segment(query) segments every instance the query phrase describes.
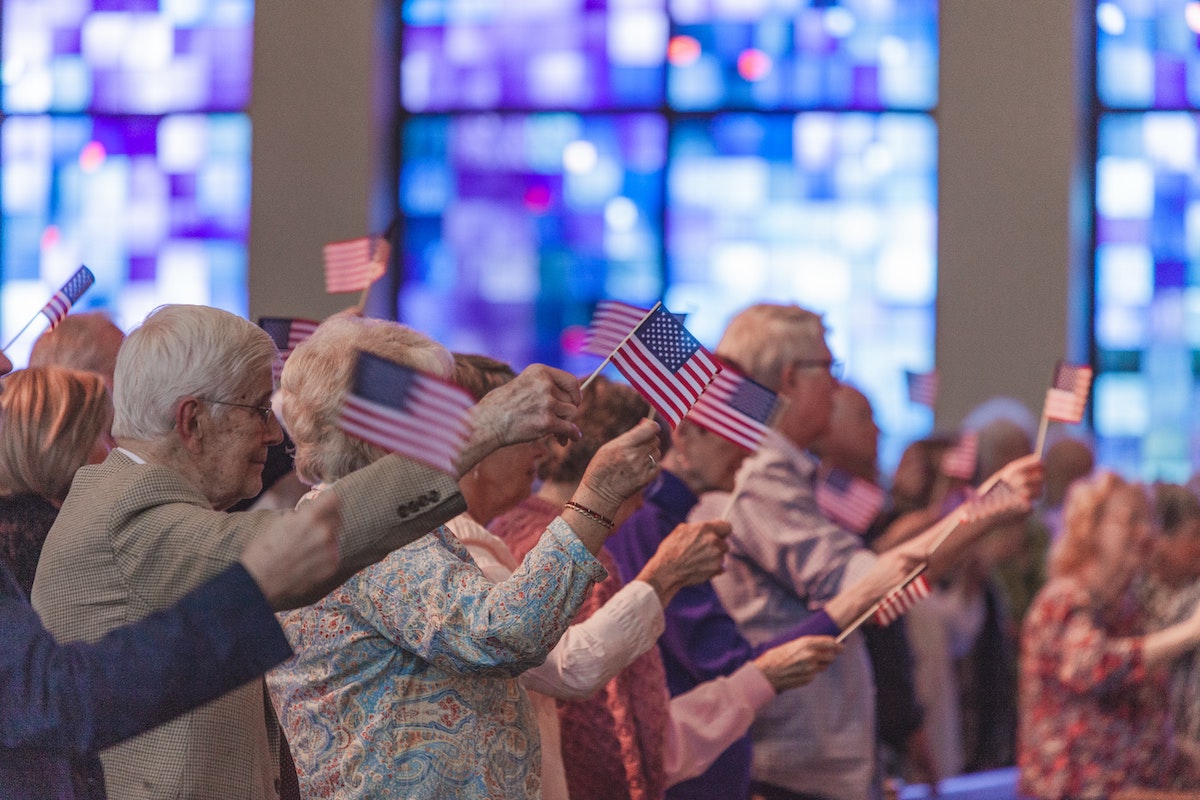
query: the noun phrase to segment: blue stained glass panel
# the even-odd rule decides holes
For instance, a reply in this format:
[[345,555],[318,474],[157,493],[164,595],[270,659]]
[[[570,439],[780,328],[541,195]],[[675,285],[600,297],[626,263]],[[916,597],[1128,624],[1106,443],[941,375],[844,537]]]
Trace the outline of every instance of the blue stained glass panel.
[[67,3],[44,0],[4,0],[2,106],[6,113],[86,112],[102,114],[156,114],[185,111],[241,111],[249,102],[253,28],[253,0],[154,0],[147,2],[122,3],[88,0]]
[[404,222],[402,264],[405,281],[400,296],[401,319],[460,351],[485,353],[521,365],[537,361],[580,371],[596,366],[597,360],[580,354],[580,335],[597,300],[610,297],[649,306],[662,294],[661,188],[667,136],[664,118],[652,114],[589,115],[557,114],[492,114],[414,117],[403,126],[400,208]]
[[167,302],[202,303],[246,315],[246,254],[250,191],[250,122],[244,114],[194,115],[153,117],[9,117],[0,128],[2,219],[3,288],[2,299],[3,333],[6,343],[79,264],[87,264],[97,280],[82,305],[107,309],[122,328],[138,323],[150,309]]
[[834,0],[830,2],[800,2],[777,0],[741,4],[706,0],[671,0],[667,6],[675,23],[668,51],[668,99],[672,107],[684,110],[716,110],[724,108],[772,109],[929,110],[937,104],[937,0]]
[[1200,408],[1196,374],[1200,364],[1200,122],[1200,114],[1180,112],[1108,113],[1099,118],[1096,189],[1095,318],[1096,385],[1095,422],[1098,455],[1111,467],[1145,479],[1185,480],[1200,459]]
[[703,341],[715,344],[732,313],[764,298],[783,303],[794,302],[824,314],[834,355],[848,364],[848,379],[869,394],[882,430],[881,454],[884,464],[894,464],[904,443],[927,433],[932,420],[928,409],[908,403],[903,370],[925,371],[933,368],[936,280],[936,126],[925,114],[806,113],[793,115],[729,114],[681,122],[672,130],[667,197],[668,308],[689,313],[688,326]]
[[1097,50],[1097,95],[1103,105],[1116,109],[1184,109],[1200,107],[1200,4],[1192,0],[1104,0],[1096,4]]

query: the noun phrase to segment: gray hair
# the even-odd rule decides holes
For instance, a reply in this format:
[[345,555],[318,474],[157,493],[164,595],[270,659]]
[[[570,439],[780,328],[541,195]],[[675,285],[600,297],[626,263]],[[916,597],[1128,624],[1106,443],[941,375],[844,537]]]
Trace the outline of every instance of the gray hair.
[[454,371],[454,358],[445,347],[420,332],[391,321],[363,318],[350,312],[343,312],[329,318],[320,325],[312,336],[297,346],[286,362],[281,378],[278,402],[285,426],[295,445],[295,469],[301,480],[310,484],[333,481],[382,457],[384,451],[344,432],[336,424],[342,402],[350,387],[357,351],[363,351],[448,379]]
[[[177,404],[186,396],[221,400],[232,400],[259,376],[269,372],[278,355],[274,342],[262,329],[245,319],[216,308],[188,305],[165,305],[156,309],[127,337],[118,354],[114,378],[114,437],[147,440],[163,436],[173,429]],[[213,408],[213,415],[219,417],[229,412],[226,406]]]
[[824,343],[825,329],[821,316],[798,306],[760,303],[749,307],[736,315],[729,323],[717,347],[717,354],[722,357],[732,359],[753,379],[773,390],[778,390],[784,368],[790,363],[804,357]]

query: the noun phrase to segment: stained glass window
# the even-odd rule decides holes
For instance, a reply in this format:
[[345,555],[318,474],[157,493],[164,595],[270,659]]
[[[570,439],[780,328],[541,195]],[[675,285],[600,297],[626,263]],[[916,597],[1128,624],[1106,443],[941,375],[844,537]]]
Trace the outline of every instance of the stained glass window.
[[[250,122],[243,112],[249,103],[253,0],[142,0],[117,4],[100,0],[5,0],[3,7],[3,62],[0,104],[6,115],[0,128],[2,238],[0,242],[0,331],[6,343],[77,266],[85,263],[98,278],[78,306],[107,309],[122,328],[138,323],[148,310],[164,302],[199,302],[247,314],[246,255],[250,192]],[[37,331],[18,339],[11,354],[19,364]]]
[[401,317],[457,348],[483,351],[523,365],[535,359],[584,373],[599,361],[579,354],[579,338],[596,300],[607,297],[648,305],[662,298],[706,344],[714,346],[730,313],[758,300],[796,301],[827,315],[835,355],[849,363],[848,377],[869,393],[885,430],[884,461],[893,464],[901,444],[930,430],[932,414],[907,402],[902,387],[903,371],[933,368],[936,204],[936,127],[928,113],[936,103],[937,9],[935,0],[541,0],[518,4],[487,0],[406,0],[398,69],[402,105],[399,206],[404,220]]
[[1097,144],[1095,222],[1094,344],[1097,371],[1093,413],[1098,459],[1129,474],[1146,479],[1186,480],[1200,458],[1200,408],[1196,377],[1200,372],[1200,171],[1196,160],[1200,147],[1200,3],[1177,0],[1116,0],[1097,4]]

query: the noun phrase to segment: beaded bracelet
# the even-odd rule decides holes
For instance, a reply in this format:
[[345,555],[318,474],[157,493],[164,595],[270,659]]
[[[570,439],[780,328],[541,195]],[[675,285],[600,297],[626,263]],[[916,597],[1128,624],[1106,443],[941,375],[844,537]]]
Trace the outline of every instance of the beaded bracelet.
[[599,524],[607,529],[611,530],[614,526],[613,520],[608,518],[597,512],[587,507],[573,501],[568,501],[565,505],[565,507],[573,510],[585,517]]

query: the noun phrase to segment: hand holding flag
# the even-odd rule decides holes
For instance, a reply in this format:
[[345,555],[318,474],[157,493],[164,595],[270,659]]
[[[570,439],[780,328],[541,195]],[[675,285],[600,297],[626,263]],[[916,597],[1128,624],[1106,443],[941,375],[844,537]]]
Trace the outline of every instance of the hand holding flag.
[[364,352],[359,352],[351,388],[343,402],[337,425],[345,432],[374,445],[425,463],[452,476],[458,476],[455,464],[470,434],[469,411],[474,404],[473,398],[464,390],[441,379]]

